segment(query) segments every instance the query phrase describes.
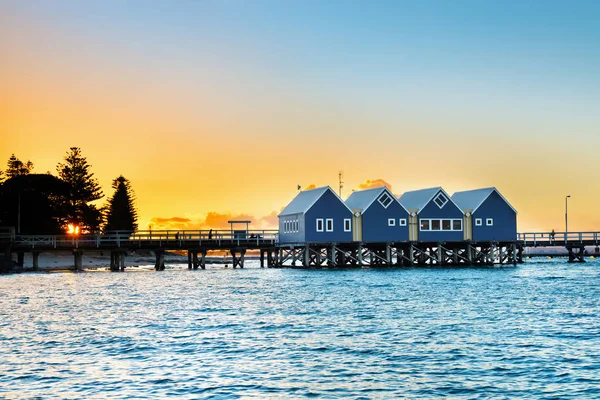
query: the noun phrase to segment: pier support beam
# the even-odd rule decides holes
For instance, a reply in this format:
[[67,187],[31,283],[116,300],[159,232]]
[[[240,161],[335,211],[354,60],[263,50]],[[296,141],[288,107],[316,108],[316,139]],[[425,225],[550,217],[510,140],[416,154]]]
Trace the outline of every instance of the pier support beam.
[[117,251],[111,251],[110,254],[110,271],[117,272],[119,271],[120,260],[119,259],[119,252]]
[[155,253],[156,257],[155,268],[156,271],[160,271],[165,270],[164,257],[164,251],[160,250],[156,250]]
[[[238,265],[240,268],[244,268],[244,261],[246,249],[231,249],[230,252],[232,256],[232,264],[235,269]],[[239,258],[237,255],[239,252]]]
[[81,251],[75,250],[74,252],[73,250],[74,258],[74,269],[77,271],[82,271],[83,269],[83,252]]
[[125,266],[126,252],[119,252],[119,263],[120,271],[124,271],[125,270]]
[[260,267],[263,268],[264,268],[264,263],[265,259],[264,254],[265,256],[265,251],[261,249],[260,252]]
[[17,255],[17,266],[21,268],[25,267],[24,266],[24,252],[18,252]]
[[188,269],[190,269],[190,271],[193,267],[193,252],[190,250],[189,249],[187,253],[188,259]]
[[34,271],[38,271],[39,269],[39,256],[40,252],[33,252],[32,255],[33,265],[33,269]]

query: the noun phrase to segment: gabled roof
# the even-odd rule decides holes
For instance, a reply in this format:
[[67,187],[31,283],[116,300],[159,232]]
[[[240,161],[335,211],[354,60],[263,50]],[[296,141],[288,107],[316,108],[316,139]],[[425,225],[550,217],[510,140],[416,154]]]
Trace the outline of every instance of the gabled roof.
[[392,199],[397,202],[408,212],[403,205],[399,203],[398,200],[390,190],[385,186],[374,188],[358,191],[354,191],[349,198],[345,202],[347,206],[353,210],[356,209],[360,209],[361,215],[380,197],[382,193],[387,192]]
[[444,190],[442,187],[434,187],[430,188],[406,192],[399,198],[399,202],[408,210],[417,209],[419,213],[429,202],[433,200],[434,196],[440,191],[448,198],[450,202],[454,204],[457,208],[461,209]]
[[278,216],[283,216],[293,214],[298,214],[305,213],[328,191],[334,194],[347,209],[351,211],[347,206],[329,186],[328,186],[302,191],[284,208]]
[[502,195],[495,187],[486,188],[457,192],[453,194],[452,199],[463,211],[470,210],[472,214],[478,209],[493,192],[497,193],[516,214],[517,212],[512,206]]

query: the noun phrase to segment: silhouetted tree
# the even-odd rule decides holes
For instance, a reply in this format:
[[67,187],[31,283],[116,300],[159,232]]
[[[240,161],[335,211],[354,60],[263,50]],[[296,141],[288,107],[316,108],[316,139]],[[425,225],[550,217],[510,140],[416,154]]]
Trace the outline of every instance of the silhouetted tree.
[[6,178],[9,179],[16,176],[30,174],[33,169],[33,164],[31,161],[27,161],[27,163],[24,163],[20,160],[13,154],[12,154],[7,163]]
[[69,193],[69,184],[49,174],[28,174],[26,175],[19,175],[6,180],[0,187],[0,225],[13,226],[17,228],[20,220],[20,233],[27,234],[55,234],[60,233],[66,216],[64,205]]
[[82,155],[80,148],[76,147],[71,147],[64,158],[64,163],[57,164],[57,169],[59,177],[70,185],[69,195],[67,201],[67,214],[69,222],[76,223],[85,231],[94,232],[98,231],[102,221],[102,211],[89,202],[101,199],[104,196],[97,180],[90,171],[91,166]]
[[0,170],[0,184],[2,184],[4,180],[4,176],[3,176],[4,174],[2,170]]
[[113,181],[112,186],[115,191],[112,197],[108,202],[106,207],[107,211],[106,220],[105,231],[116,230],[136,231],[138,226],[137,221],[138,217],[135,205],[135,197],[130,181],[121,175]]

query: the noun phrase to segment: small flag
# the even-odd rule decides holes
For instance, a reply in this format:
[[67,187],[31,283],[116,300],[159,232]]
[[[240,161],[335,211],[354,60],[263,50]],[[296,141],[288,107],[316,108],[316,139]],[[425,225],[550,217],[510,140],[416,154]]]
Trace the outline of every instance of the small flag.
[[297,190],[301,190],[301,185],[297,185]]

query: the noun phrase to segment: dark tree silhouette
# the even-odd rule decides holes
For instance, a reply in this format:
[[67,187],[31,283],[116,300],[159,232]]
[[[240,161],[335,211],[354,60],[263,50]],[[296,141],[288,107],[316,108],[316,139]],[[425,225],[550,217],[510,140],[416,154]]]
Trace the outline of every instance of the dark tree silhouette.
[[24,163],[20,160],[13,154],[12,154],[7,163],[6,178],[9,179],[16,176],[30,174],[33,169],[33,164],[31,161],[27,161],[27,163]]
[[4,180],[4,176],[3,176],[4,174],[2,170],[0,170],[0,184],[2,184]]
[[112,197],[108,202],[106,207],[107,211],[106,220],[105,231],[123,230],[130,231],[136,231],[138,226],[137,221],[138,216],[135,206],[135,197],[130,181],[121,175],[113,181],[112,186],[115,191]]
[[0,187],[0,225],[13,226],[17,228],[20,224],[20,234],[60,234],[66,215],[66,211],[63,207],[69,193],[69,184],[49,174],[28,174],[26,175],[19,175],[6,180]]
[[81,148],[75,147],[71,147],[64,158],[64,163],[57,164],[57,169],[59,177],[70,185],[70,189],[66,206],[68,222],[75,223],[79,225],[84,232],[97,232],[102,222],[102,211],[89,202],[101,199],[104,195],[98,182],[93,173],[90,172],[91,165],[89,165],[86,158],[82,156]]

